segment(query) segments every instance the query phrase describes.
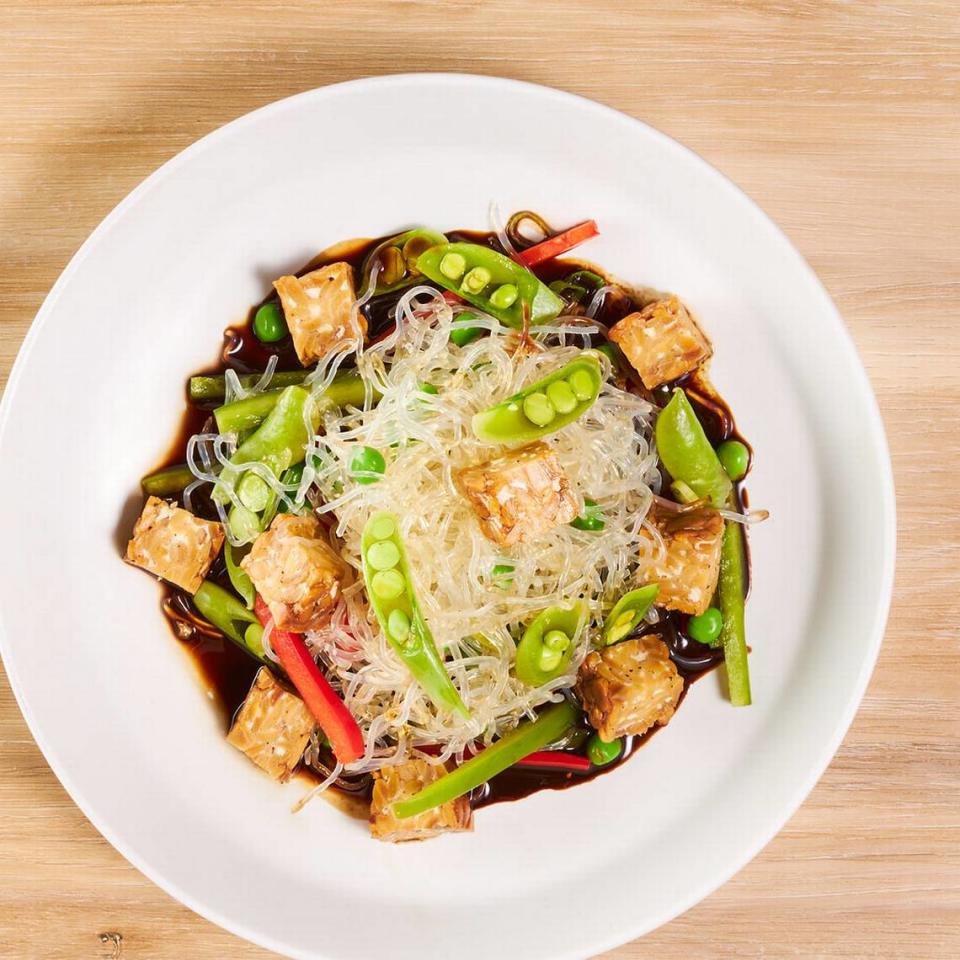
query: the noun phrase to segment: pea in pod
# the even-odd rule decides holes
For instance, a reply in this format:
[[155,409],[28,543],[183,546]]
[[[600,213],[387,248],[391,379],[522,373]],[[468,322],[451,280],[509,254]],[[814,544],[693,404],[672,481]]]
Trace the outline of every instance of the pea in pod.
[[472,429],[479,440],[491,443],[525,443],[541,438],[557,431],[575,421],[593,405],[599,394],[603,382],[602,369],[598,358],[590,351],[584,351],[579,357],[511,397],[473,416]]
[[564,305],[563,300],[539,280],[530,270],[491,248],[464,242],[438,244],[421,254],[416,262],[420,272],[439,285],[456,293],[465,300],[511,327],[522,328],[525,312],[531,324],[545,323],[559,315]]
[[361,537],[363,570],[368,597],[387,640],[435,705],[442,710],[454,711],[467,718],[469,714],[449,676],[417,602],[396,515],[388,511],[380,511],[371,516],[364,527]]
[[602,645],[612,645],[629,636],[638,626],[654,601],[659,590],[659,584],[651,584],[629,592],[619,599],[604,622],[602,637]]
[[378,295],[402,289],[415,283],[421,271],[418,266],[418,259],[423,252],[432,247],[446,242],[446,238],[443,234],[424,228],[418,228],[390,238],[377,245],[365,258],[362,269],[364,278],[368,278],[375,263],[379,263],[380,269],[374,295]]
[[540,686],[562,675],[566,670],[572,657],[577,641],[586,621],[587,605],[581,601],[576,601],[570,605],[550,607],[538,614],[525,630],[516,652],[515,675],[522,682],[532,687]]

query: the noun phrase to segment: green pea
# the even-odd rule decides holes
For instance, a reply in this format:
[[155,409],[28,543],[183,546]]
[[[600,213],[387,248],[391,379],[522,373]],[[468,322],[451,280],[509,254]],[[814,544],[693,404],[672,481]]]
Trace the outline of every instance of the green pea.
[[396,530],[396,523],[392,516],[384,513],[370,521],[368,528],[369,533],[372,538],[379,541],[390,539],[394,534]]
[[722,466],[732,481],[740,481],[746,474],[749,466],[750,454],[748,448],[742,442],[735,440],[729,440],[720,444],[716,452]]
[[588,759],[596,766],[604,766],[616,760],[620,755],[623,748],[623,742],[621,738],[610,742],[604,740],[595,732],[588,741],[586,751]]
[[457,280],[463,275],[466,268],[466,261],[463,255],[453,252],[444,255],[439,264],[439,269],[442,274],[449,279],[453,280]]
[[376,573],[371,580],[371,588],[382,600],[394,600],[403,593],[405,586],[404,579],[400,572],[395,569],[388,569]]
[[392,569],[398,565],[400,558],[399,550],[395,544],[388,540],[377,542],[371,545],[367,552],[367,561],[374,570],[381,571]]
[[539,662],[539,668],[546,673],[555,670],[560,664],[563,658],[563,651],[557,650],[552,650],[545,646],[540,651]]
[[358,476],[358,474],[374,473],[383,475],[386,466],[384,456],[374,448],[362,446],[354,454],[351,461],[351,473],[356,482],[367,485],[377,482],[379,478],[371,476]]
[[244,506],[251,511],[258,512],[264,510],[270,498],[271,490],[267,483],[260,477],[253,473],[247,473],[243,477],[237,487],[237,495]]
[[254,316],[253,329],[255,334],[260,341],[266,343],[276,342],[284,338],[288,332],[286,322],[280,306],[276,301],[270,301],[259,308]]
[[567,634],[560,630],[550,630],[544,637],[544,645],[552,651],[563,652],[569,647],[571,640]]
[[587,531],[598,531],[604,529],[605,523],[602,517],[602,511],[597,503],[593,500],[589,498],[584,498],[584,502],[585,508],[582,514],[569,523],[576,529]]
[[[467,345],[480,337],[484,332],[483,328],[471,327],[462,327],[451,330],[450,340],[458,346],[463,347]],[[460,319],[467,319],[465,316]]]
[[585,370],[580,369],[572,372],[567,380],[568,384],[577,398],[582,401],[589,399],[592,395],[594,385],[589,373]]
[[437,395],[439,391],[437,387],[430,383],[423,383],[420,387],[421,391],[429,395]]
[[714,607],[709,607],[704,613],[690,618],[687,625],[687,633],[691,638],[700,643],[710,645],[719,637],[723,627],[723,619],[721,611]]
[[546,395],[552,404],[560,414],[567,414],[574,410],[577,404],[577,399],[569,385],[564,380],[558,380],[549,384],[546,389]]
[[491,573],[494,585],[500,589],[507,590],[513,581],[514,565],[499,563],[493,566]]
[[513,305],[519,294],[518,288],[512,284],[503,284],[495,289],[491,294],[489,299],[492,305],[499,309],[506,309]]
[[480,293],[491,281],[492,277],[491,272],[487,269],[483,267],[475,267],[468,272],[464,277],[462,283],[463,289],[467,292],[475,295]]
[[553,421],[556,416],[556,409],[544,393],[536,392],[526,397],[523,401],[522,407],[525,417],[538,427],[544,427]]
[[394,608],[388,616],[387,631],[391,637],[402,643],[406,641],[410,633],[410,620],[407,614],[401,608]]

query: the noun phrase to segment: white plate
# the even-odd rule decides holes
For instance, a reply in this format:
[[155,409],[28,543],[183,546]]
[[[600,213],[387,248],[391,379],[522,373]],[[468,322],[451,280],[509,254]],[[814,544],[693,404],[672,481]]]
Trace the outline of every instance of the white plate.
[[[193,145],[143,183],[96,230],[59,279],[32,327],[6,391],[0,421],[0,541],[7,545],[0,608],[3,658],[25,717],[54,771],[93,823],[138,868],[191,908],[244,937],[292,957],[406,958],[573,957],[594,953],[647,932],[703,898],[758,852],[801,802],[835,751],[861,698],[880,644],[890,596],[894,551],[894,497],[884,434],[870,387],[837,312],[813,273],[774,225],[738,189],[689,151],[639,122],[582,99],[540,87],[494,79],[434,74],[372,79],[309,92],[250,114]],[[754,583],[748,618],[755,706],[733,710],[712,677],[698,683],[673,722],[627,765],[583,787],[482,810],[473,833],[417,845],[385,846],[322,800],[294,818],[287,811],[303,786],[277,787],[224,742],[218,718],[158,610],[157,586],[118,559],[139,477],[163,452],[183,408],[183,378],[215,357],[222,329],[262,296],[270,281],[333,241],[424,223],[441,228],[484,227],[491,198],[505,211],[532,207],[559,225],[594,216],[604,232],[584,253],[629,280],[679,292],[695,307],[717,347],[713,375],[757,451],[750,502],[770,508],[774,519],[753,532]]]

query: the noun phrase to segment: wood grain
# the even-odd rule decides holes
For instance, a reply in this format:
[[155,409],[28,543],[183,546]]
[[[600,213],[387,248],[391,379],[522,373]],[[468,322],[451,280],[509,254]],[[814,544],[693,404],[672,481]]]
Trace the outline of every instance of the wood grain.
[[[801,810],[758,858],[712,897],[655,933],[608,955],[617,958],[938,958],[960,957],[960,513],[956,479],[960,450],[960,32],[956,2],[931,0],[701,0],[660,5],[594,0],[485,0],[358,0],[352,3],[234,0],[230,4],[38,0],[0,5],[0,386],[40,301],[79,244],[106,213],[151,170],[201,135],[248,110],[302,89],[368,74],[426,69],[498,74],[550,84],[591,97],[646,120],[690,146],[744,187],[782,226],[819,273],[845,316],[873,381],[888,428],[899,494],[900,534],[896,594],[885,646],[864,704],[837,758]],[[3,680],[0,686],[0,958],[171,960],[269,956],[194,916],[144,879],[101,838],[74,806],[44,763]]]

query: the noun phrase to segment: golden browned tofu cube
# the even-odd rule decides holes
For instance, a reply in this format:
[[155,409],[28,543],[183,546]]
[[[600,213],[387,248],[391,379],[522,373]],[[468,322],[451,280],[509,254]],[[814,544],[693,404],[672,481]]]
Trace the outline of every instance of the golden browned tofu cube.
[[[650,519],[663,539],[664,555],[642,571],[644,582],[659,582],[659,591],[656,600],[657,605],[695,615],[702,614],[709,606],[718,582],[724,523],[723,519],[715,509],[701,509],[669,516],[652,513]],[[654,536],[644,529],[640,536],[650,544],[652,550],[657,551]]]
[[603,740],[610,742],[624,735],[641,735],[656,724],[665,725],[673,715],[683,690],[683,681],[669,655],[667,646],[658,634],[648,634],[590,652],[581,665],[575,690],[591,724]]
[[385,767],[375,772],[370,814],[371,834],[376,839],[392,842],[428,839],[442,833],[472,830],[472,812],[468,798],[464,796],[416,816],[401,820],[393,816],[392,805],[396,802],[410,797],[445,774],[447,770],[444,765],[431,763],[422,759],[412,759],[401,764]]
[[366,334],[366,321],[361,312],[353,310],[356,299],[352,267],[348,263],[340,262],[321,267],[301,277],[284,276],[274,282],[298,358],[303,366],[308,366],[325,356],[331,349],[347,341],[359,346]]
[[649,390],[665,382],[676,380],[695,369],[712,355],[712,347],[686,308],[677,297],[673,296],[649,304],[640,311],[629,314],[611,328],[608,338],[620,347]]
[[152,496],[147,501],[135,526],[126,551],[127,561],[193,594],[197,591],[219,552],[224,540],[224,533],[221,524],[204,520],[183,509]]
[[316,724],[315,720],[299,696],[286,690],[266,667],[261,667],[227,735],[227,740],[273,778],[282,782],[289,778],[299,763]]
[[280,514],[273,521],[268,531],[260,535],[241,564],[270,610],[277,628],[297,632],[319,629],[329,621],[329,614],[340,596],[342,582],[346,575],[346,565],[330,544],[323,527],[313,515]]
[[574,519],[577,513],[577,506],[567,478],[553,449],[544,442],[536,442],[475,466],[460,471],[456,479],[460,489],[470,501],[478,517],[482,532],[491,540],[503,546],[532,540],[542,533]]

